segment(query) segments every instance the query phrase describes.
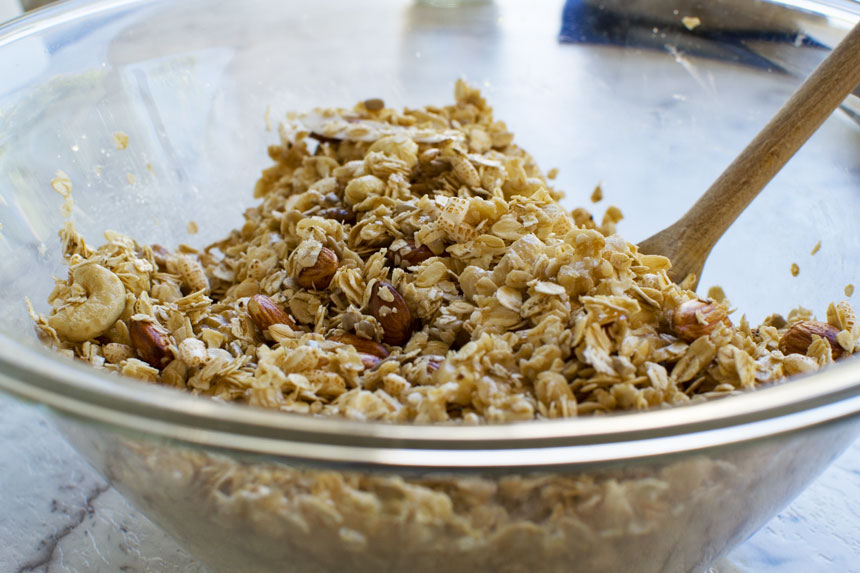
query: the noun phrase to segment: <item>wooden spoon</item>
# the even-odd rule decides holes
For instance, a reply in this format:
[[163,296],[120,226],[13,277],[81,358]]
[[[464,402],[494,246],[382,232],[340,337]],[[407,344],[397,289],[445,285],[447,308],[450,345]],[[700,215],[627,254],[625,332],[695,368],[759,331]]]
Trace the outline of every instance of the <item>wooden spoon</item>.
[[684,216],[670,226],[640,243],[639,250],[644,253],[665,255],[672,261],[671,278],[677,282],[687,279],[687,287],[694,289],[712,247],[747,206],[824,121],[860,82],[860,23],[858,23],[806,80],[744,150],[734,160]]

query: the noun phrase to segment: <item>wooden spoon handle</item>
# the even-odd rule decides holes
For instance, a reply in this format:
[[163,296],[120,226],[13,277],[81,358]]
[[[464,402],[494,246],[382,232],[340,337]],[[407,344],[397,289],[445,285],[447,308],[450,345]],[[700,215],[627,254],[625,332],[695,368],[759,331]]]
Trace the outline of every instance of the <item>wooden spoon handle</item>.
[[860,82],[860,24],[859,22],[820,65],[814,71],[768,123],[681,219],[669,227],[639,244],[640,250],[646,253],[663,254],[673,261],[671,276],[676,280],[683,280],[690,272],[700,276],[705,261],[713,246],[746,207],[845,98]]

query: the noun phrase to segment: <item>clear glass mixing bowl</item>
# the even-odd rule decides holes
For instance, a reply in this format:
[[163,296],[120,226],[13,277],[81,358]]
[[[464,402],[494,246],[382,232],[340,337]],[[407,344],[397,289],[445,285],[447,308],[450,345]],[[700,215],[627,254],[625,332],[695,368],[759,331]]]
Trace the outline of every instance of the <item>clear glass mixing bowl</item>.
[[[496,110],[545,168],[559,167],[558,187],[568,191],[567,206],[584,205],[596,183],[627,216],[619,230],[635,243],[679,217],[860,15],[857,2],[636,1],[488,2],[449,7],[383,0],[358,3],[194,0],[64,2],[0,28],[0,280],[5,298],[0,325],[0,389],[49,407],[71,442],[128,498],[216,571],[559,571],[687,571],[703,567],[756,530],[790,500],[857,436],[860,407],[860,364],[850,359],[819,374],[751,394],[689,407],[615,416],[487,427],[394,426],[257,411],[100,374],[44,350],[35,339],[23,298],[44,312],[53,274],[63,274],[57,230],[62,226],[61,199],[49,185],[58,169],[67,173],[74,185],[74,220],[87,239],[97,244],[105,228],[126,232],[145,242],[206,244],[238,225],[275,133],[271,128],[286,111],[341,105],[376,96],[395,106],[448,102],[457,76],[481,85]],[[821,314],[860,270],[859,133],[852,96],[731,228],[712,254],[701,285],[719,284],[752,321],[802,303]],[[116,132],[128,134],[128,148],[116,149]],[[197,221],[201,233],[188,235],[188,221]]]

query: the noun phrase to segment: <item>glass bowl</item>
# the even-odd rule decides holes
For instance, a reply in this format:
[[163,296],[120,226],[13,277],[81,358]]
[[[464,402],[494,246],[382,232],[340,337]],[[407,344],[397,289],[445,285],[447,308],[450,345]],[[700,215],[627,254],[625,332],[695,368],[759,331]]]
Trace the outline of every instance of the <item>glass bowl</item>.
[[[852,25],[860,13],[857,2],[636,1],[470,2],[448,6],[380,0],[358,3],[194,0],[63,2],[0,28],[0,171],[2,175],[0,277],[5,296],[0,331],[0,389],[48,407],[69,440],[124,495],[215,571],[523,571],[686,571],[700,569],[752,534],[827,466],[860,433],[860,363],[849,359],[822,372],[749,394],[692,406],[631,414],[483,427],[381,425],[259,411],[102,374],[49,352],[37,342],[23,299],[45,312],[53,275],[64,273],[58,240],[63,199],[49,185],[60,169],[74,182],[73,219],[87,240],[97,244],[106,228],[121,231],[145,242],[206,244],[238,225],[283,113],[380,97],[394,107],[448,102],[458,76],[480,85],[496,111],[544,168],[560,167],[556,185],[567,192],[566,207],[586,205],[596,183],[627,216],[619,231],[635,243],[678,218]],[[802,304],[822,315],[827,301],[839,299],[860,268],[857,99],[853,95],[743,214],[715,248],[701,281],[703,289],[718,283],[752,322]],[[126,150],[114,145],[117,132],[129,136]],[[191,219],[201,230],[189,235]]]

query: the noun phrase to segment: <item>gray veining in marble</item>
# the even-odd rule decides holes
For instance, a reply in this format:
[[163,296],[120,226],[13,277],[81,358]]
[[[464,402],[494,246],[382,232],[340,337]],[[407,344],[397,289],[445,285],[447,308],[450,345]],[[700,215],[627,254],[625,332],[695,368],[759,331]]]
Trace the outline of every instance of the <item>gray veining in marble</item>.
[[81,573],[114,573],[118,571],[140,573],[172,572],[199,573],[204,571],[203,567],[131,506],[112,488],[67,444],[36,407],[19,403],[0,395],[0,573],[51,573],[58,572]]

